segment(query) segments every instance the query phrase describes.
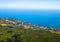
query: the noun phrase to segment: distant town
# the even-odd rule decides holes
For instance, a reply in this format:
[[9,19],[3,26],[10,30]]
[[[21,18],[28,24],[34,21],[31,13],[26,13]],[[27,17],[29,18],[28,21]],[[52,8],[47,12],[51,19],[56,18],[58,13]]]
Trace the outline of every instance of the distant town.
[[20,27],[21,26],[25,29],[26,29],[39,30],[50,31],[50,32],[60,34],[60,28],[56,29],[58,28],[49,27],[43,26],[39,26],[33,25],[27,22],[23,22],[15,18],[0,18],[0,28],[3,27],[7,27],[12,28],[12,26],[15,26]]

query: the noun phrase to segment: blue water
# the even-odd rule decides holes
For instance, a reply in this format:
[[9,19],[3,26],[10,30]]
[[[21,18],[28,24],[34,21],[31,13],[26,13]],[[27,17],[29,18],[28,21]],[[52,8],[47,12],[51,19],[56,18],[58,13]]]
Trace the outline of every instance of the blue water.
[[22,21],[26,21],[31,23],[32,24],[38,25],[41,26],[45,26],[49,27],[60,28],[60,10],[21,10],[9,9],[5,10],[7,9],[0,9],[0,17],[7,18],[17,18]]

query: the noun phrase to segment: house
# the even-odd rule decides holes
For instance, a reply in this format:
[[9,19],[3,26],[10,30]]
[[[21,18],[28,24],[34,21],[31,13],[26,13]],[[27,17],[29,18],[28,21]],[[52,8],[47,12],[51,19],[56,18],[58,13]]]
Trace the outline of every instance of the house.
[[8,24],[0,24],[2,26],[8,26]]
[[31,26],[24,25],[25,30],[26,29],[29,29],[30,27]]

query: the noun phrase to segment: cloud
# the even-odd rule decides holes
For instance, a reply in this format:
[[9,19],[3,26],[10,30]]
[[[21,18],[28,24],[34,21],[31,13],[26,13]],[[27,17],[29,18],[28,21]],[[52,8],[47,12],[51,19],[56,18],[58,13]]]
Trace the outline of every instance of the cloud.
[[60,11],[60,2],[1,2],[0,4],[0,8],[5,9],[6,8],[7,9],[11,9],[9,8],[14,9],[59,9]]

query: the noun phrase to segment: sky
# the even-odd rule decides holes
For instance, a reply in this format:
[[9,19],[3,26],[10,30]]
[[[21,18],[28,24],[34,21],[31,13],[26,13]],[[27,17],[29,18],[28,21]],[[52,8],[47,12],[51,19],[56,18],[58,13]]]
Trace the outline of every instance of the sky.
[[60,0],[0,0],[0,9],[49,9],[52,10],[50,9],[56,10],[60,10]]

